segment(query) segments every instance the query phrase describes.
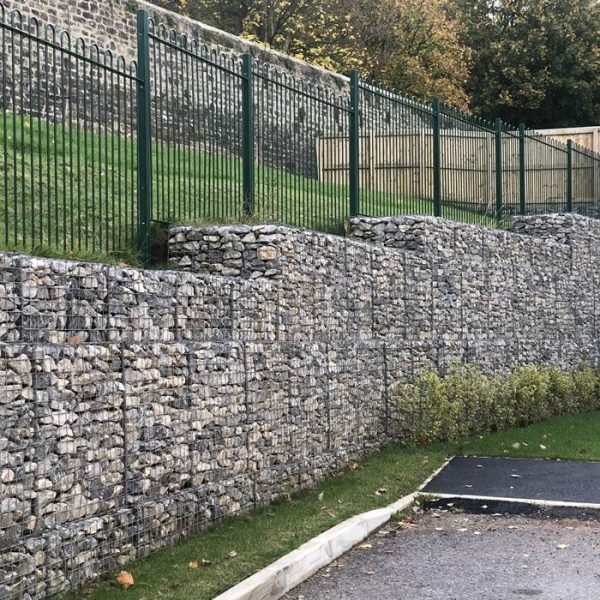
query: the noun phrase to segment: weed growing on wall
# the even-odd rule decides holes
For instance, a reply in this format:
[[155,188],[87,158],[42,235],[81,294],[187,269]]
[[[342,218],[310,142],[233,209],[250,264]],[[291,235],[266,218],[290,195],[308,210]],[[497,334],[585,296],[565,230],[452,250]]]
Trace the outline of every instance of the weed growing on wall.
[[391,393],[395,407],[399,438],[406,443],[424,444],[441,441],[448,441],[513,427],[521,427],[556,416],[592,411],[600,409],[600,372],[587,365],[574,372],[566,372],[556,368],[543,368],[527,366],[506,374],[491,376],[472,366],[455,366],[445,377],[433,372],[422,373],[412,383],[392,384]]

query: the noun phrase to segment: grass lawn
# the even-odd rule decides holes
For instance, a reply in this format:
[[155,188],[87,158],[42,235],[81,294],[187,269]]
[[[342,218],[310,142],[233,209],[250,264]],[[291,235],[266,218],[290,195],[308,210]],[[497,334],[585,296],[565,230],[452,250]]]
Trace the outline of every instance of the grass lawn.
[[[137,161],[135,140],[129,131],[88,131],[72,114],[67,125],[49,122],[33,117],[0,113],[0,249],[29,250],[39,254],[101,259],[108,254],[127,261],[132,259],[137,219]],[[153,219],[173,223],[228,223],[245,221],[242,200],[242,162],[237,156],[220,154],[215,151],[155,142],[152,155]],[[284,169],[266,165],[255,167],[255,214],[249,219],[253,222],[275,222],[333,233],[342,233],[349,206],[348,186],[290,173],[297,167],[291,164]],[[433,215],[432,200],[404,193],[386,193],[365,189],[361,212],[374,216],[417,214]],[[495,226],[494,219],[474,210],[453,207],[448,209],[452,219]]]
[[[116,586],[113,576],[80,594],[70,594],[68,598],[86,597],[97,600],[130,599],[208,600],[323,531],[357,513],[383,506],[411,492],[451,455],[463,455],[533,457],[591,460],[600,460],[600,412],[569,417],[560,417],[525,428],[509,430],[458,442],[418,448],[388,448],[361,463],[359,467],[331,479],[313,490],[298,494],[269,508],[242,517],[229,519],[216,527],[127,567],[134,577],[136,584],[125,591]],[[187,565],[195,560],[201,565],[195,570]],[[389,491],[382,495],[375,494],[380,487]],[[229,558],[229,552],[236,552],[235,557]],[[211,562],[202,567],[202,560]]]

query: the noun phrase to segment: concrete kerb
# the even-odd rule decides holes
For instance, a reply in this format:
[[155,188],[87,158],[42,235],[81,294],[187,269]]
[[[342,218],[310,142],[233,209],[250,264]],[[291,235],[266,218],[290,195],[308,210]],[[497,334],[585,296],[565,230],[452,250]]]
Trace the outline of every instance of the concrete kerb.
[[305,543],[297,549],[289,553],[218,596],[213,600],[277,600],[322,568],[326,566],[366,538],[389,521],[393,515],[411,507],[421,495],[421,491],[448,463],[450,458],[438,469],[414,492],[385,507],[366,512],[350,518]]

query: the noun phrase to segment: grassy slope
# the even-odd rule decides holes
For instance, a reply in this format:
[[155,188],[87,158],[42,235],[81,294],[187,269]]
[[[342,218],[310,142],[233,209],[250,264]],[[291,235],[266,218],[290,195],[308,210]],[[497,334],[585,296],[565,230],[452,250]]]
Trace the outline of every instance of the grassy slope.
[[[314,490],[301,493],[268,509],[254,512],[246,516],[229,520],[206,532],[193,536],[184,542],[128,567],[137,583],[126,591],[117,587],[112,577],[94,588],[85,591],[86,596],[95,600],[168,598],[174,600],[201,600],[211,598],[324,530],[357,513],[385,505],[412,491],[450,455],[460,454],[600,460],[600,413],[557,418],[522,429],[514,429],[450,444],[440,444],[422,448],[389,448],[362,462],[358,468],[331,479]],[[191,561],[200,561],[211,560],[210,565],[191,570],[188,565]],[[383,487],[389,492],[377,496],[376,491]],[[227,557],[230,551],[238,552],[234,558]],[[68,596],[74,599],[82,594]],[[318,500],[322,491],[323,501]],[[519,448],[512,447],[518,441]]]
[[[70,127],[26,117],[14,117],[7,113],[0,113],[0,249],[33,249],[41,253],[58,252],[64,255],[92,257],[116,251],[127,257],[131,255],[136,220],[137,166],[135,140],[128,135],[113,135],[106,132],[86,132],[73,120]],[[176,222],[238,222],[243,220],[241,184],[241,162],[238,158],[155,143],[153,150],[154,219]],[[348,191],[345,185],[330,184],[267,167],[255,169],[256,193],[256,213],[252,220],[280,222],[340,234],[348,211]],[[369,191],[363,202],[363,211],[373,216],[412,214],[433,214],[433,203],[429,200]],[[453,219],[494,225],[492,219],[467,210],[452,209]]]

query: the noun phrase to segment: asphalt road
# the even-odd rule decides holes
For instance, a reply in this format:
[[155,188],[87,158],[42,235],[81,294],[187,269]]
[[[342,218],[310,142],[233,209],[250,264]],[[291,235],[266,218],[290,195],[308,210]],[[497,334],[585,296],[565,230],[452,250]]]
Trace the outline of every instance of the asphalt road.
[[466,458],[456,457],[426,486],[424,491],[460,495],[474,495],[482,497],[493,497],[531,499],[600,504],[600,463],[595,462],[500,458]]
[[471,514],[431,510],[416,516],[413,525],[390,524],[362,544],[285,596],[286,600],[516,600],[520,598],[533,598],[543,600],[600,600],[600,521]]

